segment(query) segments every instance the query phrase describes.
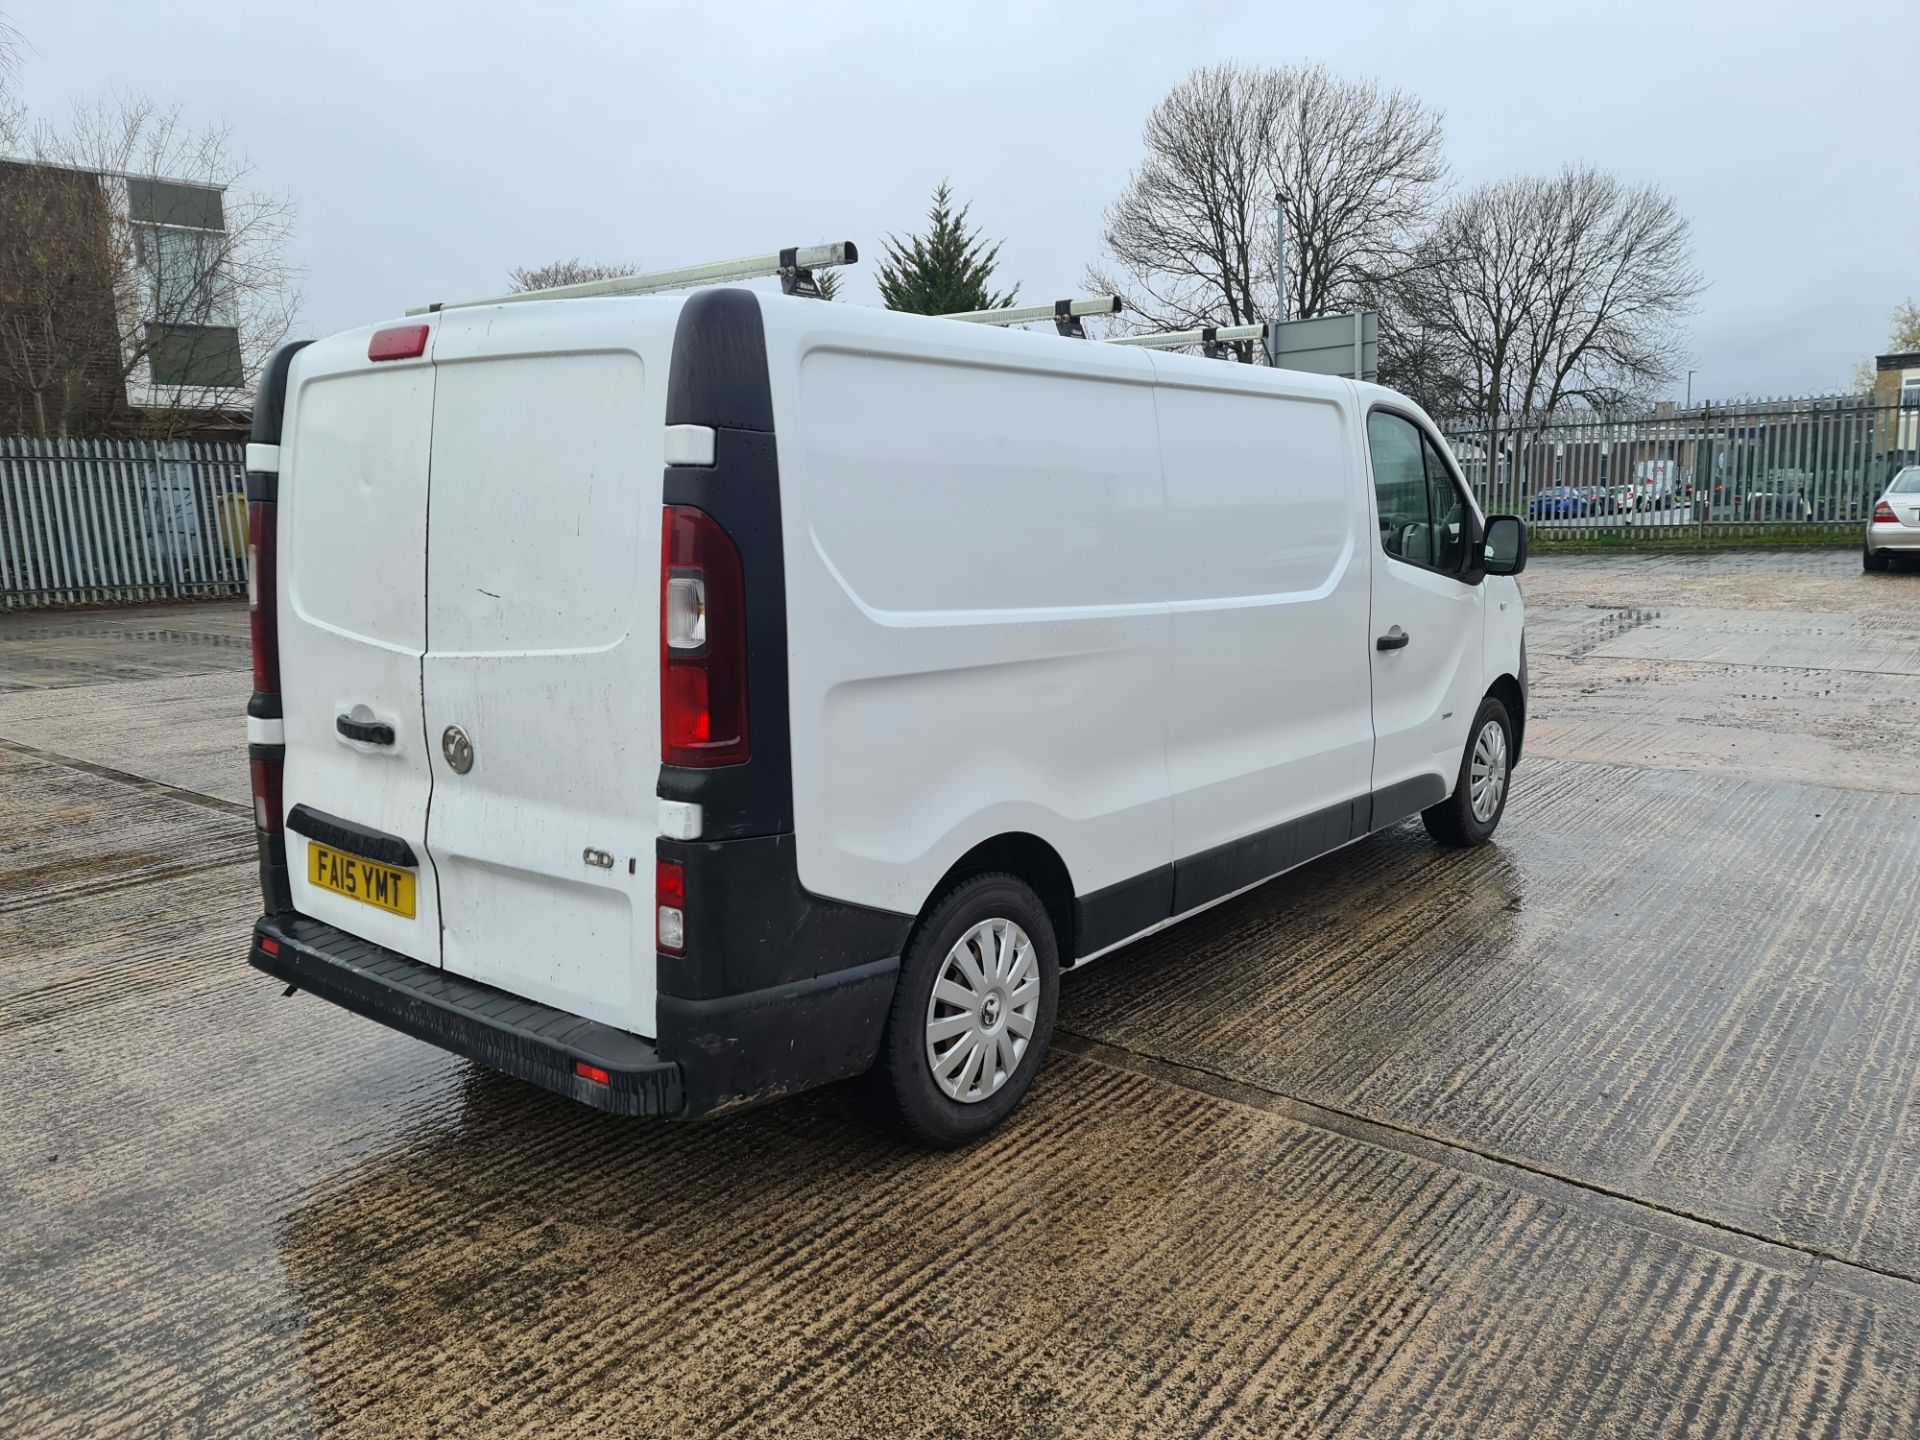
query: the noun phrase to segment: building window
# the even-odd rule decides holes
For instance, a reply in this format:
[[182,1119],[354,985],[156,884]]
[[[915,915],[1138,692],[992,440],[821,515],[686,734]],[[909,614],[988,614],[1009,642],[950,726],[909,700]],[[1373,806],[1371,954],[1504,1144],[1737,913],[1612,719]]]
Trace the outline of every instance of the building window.
[[225,233],[137,224],[134,228],[137,261],[149,277],[149,317],[161,323],[236,323],[235,300],[228,277]]
[[245,382],[237,327],[232,326],[155,323],[147,326],[152,383],[157,386],[196,386],[238,388]]
[[1900,405],[1906,409],[1920,409],[1920,377],[1911,377],[1902,379]]
[[166,180],[129,178],[127,183],[130,220],[137,224],[155,224],[216,231],[225,231],[222,191],[216,188]]

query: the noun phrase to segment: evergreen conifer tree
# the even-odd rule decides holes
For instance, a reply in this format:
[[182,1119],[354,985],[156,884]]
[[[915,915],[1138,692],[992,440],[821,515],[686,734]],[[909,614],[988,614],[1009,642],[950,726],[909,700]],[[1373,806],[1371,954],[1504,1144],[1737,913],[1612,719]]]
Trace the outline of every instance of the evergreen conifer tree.
[[927,233],[889,236],[877,283],[887,309],[925,314],[939,314],[1007,307],[1013,303],[1017,289],[998,294],[989,285],[996,267],[999,244],[989,244],[966,225],[970,204],[953,211],[949,185],[943,181],[934,192]]

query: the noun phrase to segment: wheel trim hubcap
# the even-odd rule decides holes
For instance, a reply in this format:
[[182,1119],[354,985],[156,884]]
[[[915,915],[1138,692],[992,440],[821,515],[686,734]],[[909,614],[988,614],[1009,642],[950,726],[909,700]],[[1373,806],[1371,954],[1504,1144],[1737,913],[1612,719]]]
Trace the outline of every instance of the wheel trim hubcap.
[[1508,767],[1508,745],[1504,729],[1497,720],[1489,720],[1484,724],[1474,742],[1469,768],[1469,801],[1475,819],[1485,824],[1498,812],[1507,781]]
[[1040,975],[1037,954],[1030,937],[1016,921],[997,917],[978,922],[962,935],[946,955],[930,996],[925,1023],[925,1055],[935,1083],[948,1098],[962,1104],[979,1103],[1000,1090],[1017,1070],[1030,1043],[1039,1011]]

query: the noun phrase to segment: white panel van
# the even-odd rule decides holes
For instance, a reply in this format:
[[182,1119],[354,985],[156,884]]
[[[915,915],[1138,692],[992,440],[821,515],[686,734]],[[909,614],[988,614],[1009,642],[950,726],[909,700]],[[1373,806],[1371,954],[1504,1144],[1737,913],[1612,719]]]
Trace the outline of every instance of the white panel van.
[[1520,593],[1527,536],[1515,517],[1483,519],[1432,423],[1403,396],[1349,381],[733,289],[669,298],[565,299],[453,309],[282,350],[263,381],[249,454],[255,677],[248,724],[264,896],[251,962],[290,985],[543,1086],[617,1113],[690,1117],[868,1071],[913,1136],[948,1145],[983,1134],[1019,1101],[1049,1045],[1060,972],[1414,814],[1448,845],[1483,843],[1499,823],[1524,735],[1528,692]]

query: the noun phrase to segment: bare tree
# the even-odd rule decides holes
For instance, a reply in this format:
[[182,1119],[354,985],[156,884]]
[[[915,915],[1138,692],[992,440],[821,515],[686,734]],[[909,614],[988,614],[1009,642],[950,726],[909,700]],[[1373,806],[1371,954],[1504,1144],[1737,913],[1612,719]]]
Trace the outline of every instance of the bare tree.
[[1440,117],[1404,92],[1337,78],[1321,66],[1257,69],[1228,65],[1194,71],[1150,113],[1143,136],[1148,155],[1106,214],[1103,244],[1107,259],[1088,268],[1089,289],[1122,294],[1138,328],[1157,329],[1252,323],[1281,317],[1283,307],[1275,285],[1275,193],[1285,193],[1288,227],[1287,318],[1305,318],[1359,307],[1407,264],[1445,178]]
[[1417,333],[1436,373],[1449,376],[1469,410],[1492,417],[1548,411],[1569,403],[1604,408],[1650,397],[1654,388],[1672,379],[1685,342],[1680,326],[1703,284],[1692,263],[1689,225],[1672,199],[1650,185],[1632,186],[1594,167],[1579,166],[1550,177],[1523,177],[1476,187],[1446,208],[1395,286],[1394,322],[1401,335]]
[[1356,310],[1372,302],[1383,285],[1405,272],[1446,180],[1442,117],[1399,89],[1383,91],[1374,83],[1338,79],[1320,65],[1281,72],[1283,97],[1279,143],[1272,167],[1277,189],[1285,196],[1288,244],[1286,318],[1307,318]]
[[14,81],[24,40],[19,31],[4,14],[0,14],[0,151],[11,153],[17,145],[25,124],[25,111],[15,92]]
[[130,381],[144,428],[167,432],[199,421],[211,401],[243,409],[265,357],[286,337],[299,308],[295,271],[287,256],[294,210],[289,198],[246,189],[249,166],[233,154],[228,129],[193,130],[179,111],[139,96],[119,96],[80,105],[66,127],[38,126],[25,156],[0,168],[0,230],[8,239],[0,265],[0,366],[28,419],[43,433],[61,433],[115,414],[123,425]]
[[566,285],[618,278],[638,273],[639,267],[635,264],[585,262],[576,257],[551,262],[542,266],[517,268],[510,272],[510,293],[519,293],[548,289]]
[[1142,136],[1148,154],[1105,215],[1103,245],[1108,261],[1088,267],[1088,290],[1122,295],[1131,329],[1164,330],[1251,323],[1274,314],[1271,221],[1271,169],[1280,105],[1276,72],[1226,65],[1195,70],[1150,112]]

